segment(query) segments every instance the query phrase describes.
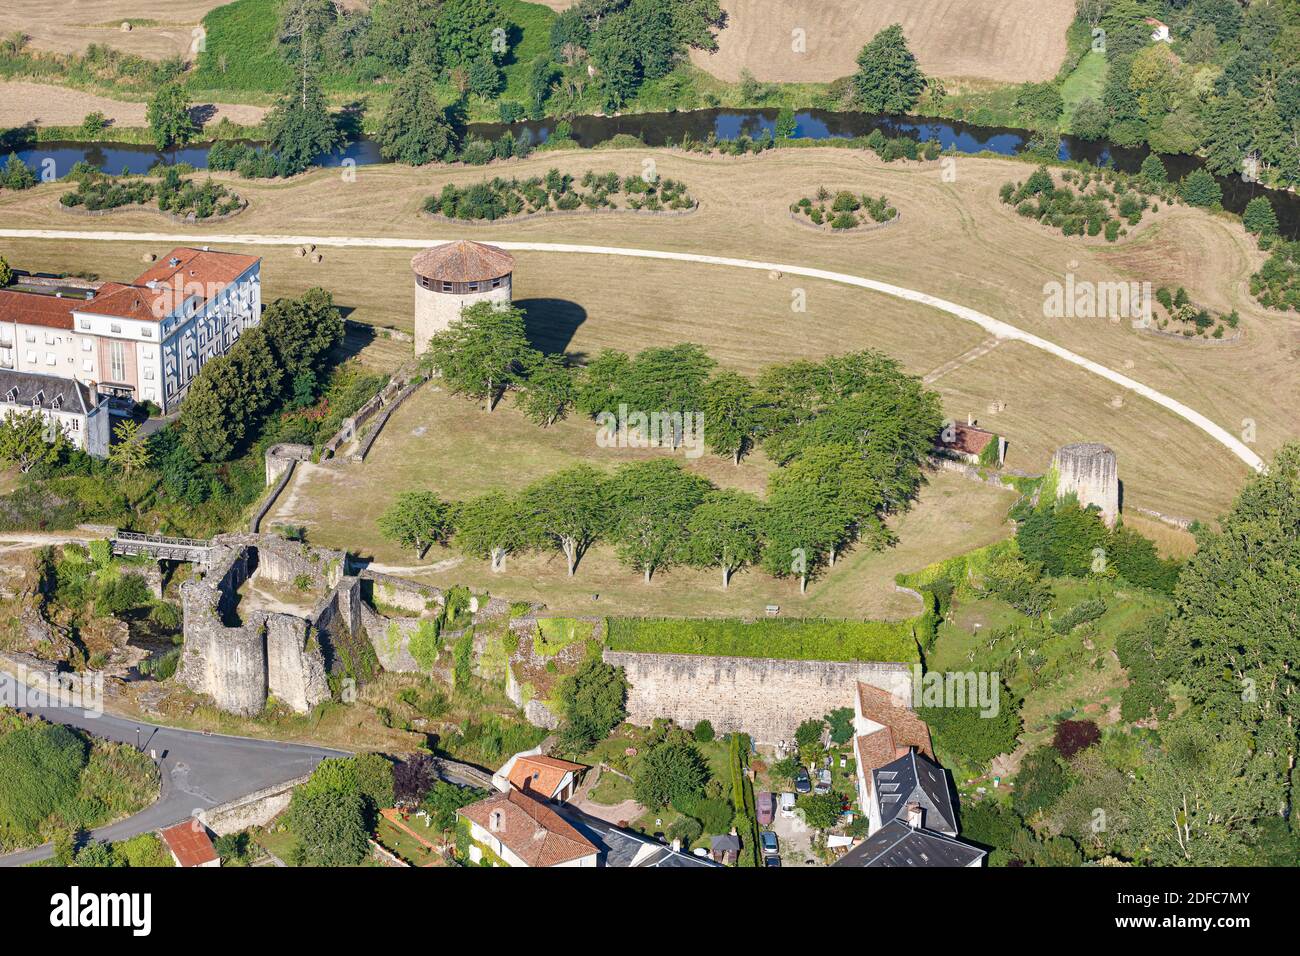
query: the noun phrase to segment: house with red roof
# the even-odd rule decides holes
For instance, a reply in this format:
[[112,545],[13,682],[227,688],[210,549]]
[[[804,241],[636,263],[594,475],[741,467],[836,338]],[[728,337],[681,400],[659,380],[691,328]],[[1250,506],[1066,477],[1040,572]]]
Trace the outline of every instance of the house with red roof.
[[935,450],[938,455],[975,466],[984,465],[1001,467],[1005,461],[1006,440],[993,432],[977,427],[973,418],[968,416],[967,423],[954,422],[946,423],[935,443]]
[[0,291],[0,369],[77,380],[111,401],[117,410],[128,411],[136,402],[151,402],[168,414],[178,407],[194,378],[207,360],[225,354],[245,329],[258,325],[261,316],[260,259],[252,256],[178,246],[130,283],[19,275],[13,287]]
[[511,787],[458,810],[458,815],[468,826],[471,841],[469,855],[472,862],[478,863],[486,858],[494,864],[515,867],[597,867],[599,852],[597,846],[543,801],[526,792]]
[[510,787],[536,796],[541,799],[562,803],[571,798],[576,791],[581,776],[588,768],[584,765],[534,752],[522,752],[512,756],[493,777],[493,782],[499,791]]
[[178,867],[217,867],[221,865],[219,857],[205,827],[196,819],[191,819],[159,831],[160,836]]

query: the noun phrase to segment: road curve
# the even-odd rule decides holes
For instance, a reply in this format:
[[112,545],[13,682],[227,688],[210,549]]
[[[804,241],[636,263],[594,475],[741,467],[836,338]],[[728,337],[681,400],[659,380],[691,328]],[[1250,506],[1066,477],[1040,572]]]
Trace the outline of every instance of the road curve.
[[[1264,471],[1265,463],[1245,443],[1207,417],[1170,396],[1048,340],[973,309],[915,290],[853,275],[797,265],[669,251],[559,243],[492,241],[494,245],[509,250],[612,256],[686,262],[803,276],[857,287],[928,306],[977,325],[998,339],[1022,342],[1079,367],[1143,397],[1181,417],[1214,439],[1254,471]],[[305,236],[241,234],[187,234],[103,231],[0,229],[0,238],[43,239],[82,241],[121,241],[183,245],[305,245],[402,249],[421,249],[453,240],[374,237]]]
[[[270,740],[217,735],[160,726],[106,713],[97,716],[81,708],[66,705],[22,684],[8,673],[0,672],[0,698],[6,705],[23,704],[15,709],[58,723],[69,725],[101,738],[138,746],[155,754],[162,782],[158,801],[130,817],[91,832],[95,839],[106,841],[120,840],[178,823],[205,809],[306,774],[327,757],[350,756],[345,752]],[[49,844],[0,856],[0,866],[19,866],[50,857],[54,851]]]

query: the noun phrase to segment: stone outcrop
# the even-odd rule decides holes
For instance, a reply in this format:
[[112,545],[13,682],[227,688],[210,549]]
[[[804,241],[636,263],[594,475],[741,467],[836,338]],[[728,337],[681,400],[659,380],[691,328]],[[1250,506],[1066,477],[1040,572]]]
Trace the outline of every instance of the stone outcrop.
[[793,741],[796,729],[803,720],[822,717],[834,709],[853,706],[858,680],[894,693],[910,694],[911,667],[903,663],[849,662],[728,657],[607,651],[602,654],[607,663],[624,668],[629,684],[626,719],[635,724],[648,725],[656,718],[671,718],[683,727],[690,727],[707,718],[718,733],[747,732],[756,742],[772,744]]

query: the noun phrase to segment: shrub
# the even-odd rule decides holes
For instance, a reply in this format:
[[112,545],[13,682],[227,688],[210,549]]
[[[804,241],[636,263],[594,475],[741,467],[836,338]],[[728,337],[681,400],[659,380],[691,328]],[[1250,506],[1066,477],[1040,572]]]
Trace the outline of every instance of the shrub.
[[697,742],[704,743],[710,743],[715,737],[714,729],[710,721],[703,719],[697,723],[694,729],[694,736]]
[[1092,720],[1062,720],[1057,723],[1052,745],[1062,758],[1068,760],[1078,753],[1098,743],[1101,738],[1101,732]]

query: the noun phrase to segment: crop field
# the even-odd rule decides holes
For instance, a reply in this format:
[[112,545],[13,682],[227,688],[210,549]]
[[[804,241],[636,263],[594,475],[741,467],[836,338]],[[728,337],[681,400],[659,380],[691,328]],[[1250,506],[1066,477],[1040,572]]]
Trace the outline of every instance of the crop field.
[[[155,60],[189,55],[194,39],[194,30],[209,11],[222,5],[225,0],[168,0],[167,4],[152,0],[82,0],[52,3],[47,0],[6,0],[0,7],[0,35],[20,30],[30,37],[29,44],[32,49],[62,53],[80,53],[92,42]],[[132,29],[124,32],[120,26],[129,21]]]
[[[1078,242],[1024,220],[997,198],[1000,183],[1025,178],[1032,167],[1008,160],[957,158],[955,182],[943,181],[938,163],[884,163],[860,151],[819,146],[734,159],[642,149],[559,152],[485,168],[364,166],[350,183],[335,170],[320,170],[288,182],[231,181],[251,201],[248,211],[221,225],[181,227],[149,212],[124,212],[89,223],[55,208],[60,184],[0,196],[0,216],[10,228],[418,238],[566,242],[705,253],[839,270],[931,293],[1006,320],[1177,398],[1236,434],[1253,433],[1254,448],[1266,457],[1296,432],[1291,410],[1300,405],[1300,322],[1259,309],[1248,295],[1247,280],[1262,258],[1238,222],[1179,206],[1112,246]],[[699,342],[723,364],[749,372],[778,361],[877,346],[929,381],[954,419],[971,415],[1009,440],[1008,467],[1041,473],[1055,448],[1072,441],[1102,440],[1117,450],[1126,504],[1205,521],[1221,513],[1239,489],[1247,470],[1221,446],[1189,424],[1138,396],[1021,343],[988,341],[983,329],[921,305],[821,280],[718,266],[529,251],[517,255],[515,296],[530,313],[530,331],[539,346],[587,357],[605,346],[628,350],[681,341]],[[701,204],[697,212],[679,217],[608,214],[549,217],[497,226],[435,224],[418,213],[423,199],[450,181],[462,186],[497,175],[526,178],[556,167],[579,176],[588,169],[636,174],[649,158],[663,175],[683,181]],[[234,248],[264,256],[264,294],[270,298],[324,285],[356,323],[397,329],[411,328],[410,250],[321,246],[325,261],[316,265],[281,245]],[[1200,346],[1142,333],[1123,320],[1045,318],[1045,287],[1070,273],[1080,282],[1141,281],[1187,289],[1193,301],[1219,312],[1239,310],[1243,338],[1230,344]],[[133,277],[143,252],[166,253],[159,242],[70,242],[0,239],[0,251],[15,267]],[[818,233],[791,220],[788,205],[821,185],[887,196],[903,217],[888,228],[848,235]],[[392,368],[409,347],[392,339],[356,337],[364,359]]]
[[[868,4],[855,0],[721,0],[729,21],[718,37],[719,50],[714,54],[692,51],[692,61],[716,77],[735,82],[746,67],[759,80],[775,82],[826,82],[855,72],[857,54],[878,31],[894,23],[900,23],[924,73],[944,77],[1016,82],[1048,80],[1056,74],[1066,54],[1066,30],[1075,13],[1073,0],[873,0]],[[801,52],[795,41],[800,30],[805,41]]]

